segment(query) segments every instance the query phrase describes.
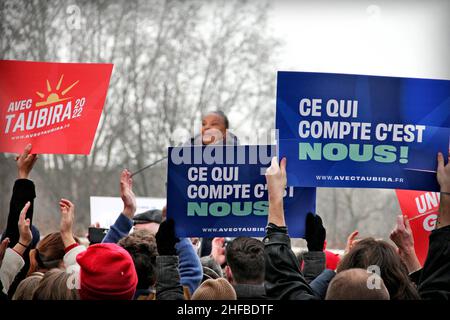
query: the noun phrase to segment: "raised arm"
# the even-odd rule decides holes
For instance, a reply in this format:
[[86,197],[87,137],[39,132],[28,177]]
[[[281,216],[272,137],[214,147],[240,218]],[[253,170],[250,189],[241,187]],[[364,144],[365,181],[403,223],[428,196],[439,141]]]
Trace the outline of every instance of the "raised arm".
[[131,173],[125,169],[121,172],[120,181],[120,192],[121,198],[123,202],[124,208],[122,212],[118,217],[115,222],[110,228],[108,232],[102,242],[105,243],[117,243],[121,239],[127,236],[132,228],[133,224],[132,219],[136,211],[136,199],[135,195],[133,191],[133,181],[131,177]]
[[439,152],[438,156],[437,179],[440,186],[441,195],[439,212],[435,230],[432,231],[429,238],[429,248],[426,260],[422,269],[418,283],[418,289],[420,296],[424,299],[450,299],[450,207],[450,163],[445,164],[443,155]]
[[286,158],[282,159],[280,166],[276,157],[273,157],[271,167],[266,171],[266,176],[269,198],[269,213],[267,231],[266,236],[263,241],[265,245],[265,262],[266,266],[265,275],[267,296],[272,299],[284,299],[297,300],[316,299],[312,290],[299,270],[299,264],[297,259],[290,246],[290,239],[288,235],[284,217],[283,196],[286,184]]
[[414,245],[414,240],[411,228],[410,229],[409,220],[405,217],[400,214],[397,218],[397,223],[395,228],[390,235],[390,239],[396,244],[398,248],[398,252],[403,262],[407,267],[409,273],[412,273],[421,269],[421,265],[419,261],[415,252]]
[[13,193],[11,198],[6,230],[2,233],[2,239],[9,238],[10,242],[8,246],[12,247],[19,241],[19,233],[18,224],[19,216],[26,203],[30,201],[30,205],[25,216],[32,222],[33,214],[33,203],[36,196],[34,183],[29,178],[30,173],[38,158],[37,154],[31,154],[32,145],[28,144],[25,148],[23,153],[16,156],[16,162],[18,174],[18,178],[15,182],[13,189]]
[[[25,264],[23,257],[32,241],[32,235],[30,227],[30,220],[25,216],[30,206],[30,202],[27,202],[21,212],[18,221],[19,239],[15,246],[12,249],[8,248],[4,251],[0,248],[0,256],[4,254],[4,258],[0,257],[4,261],[0,261],[0,280],[2,284],[4,293],[7,294],[15,278]],[[7,240],[2,243],[2,247],[9,241]]]
[[436,224],[436,229],[444,228],[450,225],[450,156],[449,154],[447,166],[445,165],[443,153],[439,153],[438,158],[437,179],[440,186],[440,196],[441,194],[440,203],[440,207],[438,216]]

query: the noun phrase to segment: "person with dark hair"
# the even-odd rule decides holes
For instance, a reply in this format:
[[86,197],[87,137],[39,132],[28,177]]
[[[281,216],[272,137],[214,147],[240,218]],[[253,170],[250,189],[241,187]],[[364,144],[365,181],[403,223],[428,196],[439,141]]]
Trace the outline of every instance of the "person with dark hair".
[[328,300],[389,300],[390,298],[389,293],[381,277],[374,273],[368,272],[363,269],[355,268],[353,269],[349,269],[341,272],[330,282],[325,299]]
[[202,122],[201,133],[195,137],[191,139],[190,144],[195,145],[238,145],[239,143],[238,138],[233,134],[229,130],[229,121],[227,117],[223,111],[218,110],[214,111],[211,111],[205,114],[202,118]]
[[367,238],[359,240],[341,260],[337,269],[337,273],[350,269],[357,268],[367,269],[372,266],[377,266],[380,270],[380,275],[389,292],[391,300],[411,300],[420,298],[416,288],[409,278],[407,269],[394,247],[385,241],[372,238]]
[[138,300],[143,299],[147,299],[150,294],[154,295],[155,293],[154,287],[156,280],[156,257],[158,256],[156,240],[153,234],[149,231],[145,229],[140,230],[136,230],[128,236],[120,240],[117,244],[129,252],[133,260],[138,278],[137,290],[133,298]]
[[300,270],[299,262],[291,248],[284,216],[283,199],[287,181],[286,176],[286,160],[284,157],[279,165],[277,157],[273,157],[271,165],[266,172],[266,176],[269,200],[269,208],[268,225],[266,229],[266,235],[263,241],[265,248],[265,278],[267,294],[270,299],[306,300],[319,299],[315,295],[313,290],[307,282]]
[[233,286],[235,288],[237,299],[267,299],[264,285],[265,269],[264,250],[264,246],[262,242],[254,238],[242,237],[238,237],[231,242],[226,248],[226,257],[227,265],[225,268],[225,273],[228,280]]

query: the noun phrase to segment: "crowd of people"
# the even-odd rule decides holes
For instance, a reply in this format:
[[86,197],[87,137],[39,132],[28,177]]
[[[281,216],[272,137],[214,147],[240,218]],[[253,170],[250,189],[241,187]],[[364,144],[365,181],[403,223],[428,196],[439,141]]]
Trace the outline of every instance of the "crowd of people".
[[60,229],[42,237],[33,222],[35,186],[29,176],[39,156],[32,153],[32,146],[28,145],[16,159],[19,178],[14,183],[6,229],[2,234],[0,249],[0,300],[235,300],[245,299],[256,300],[277,299],[300,300],[391,300],[450,299],[450,164],[446,165],[442,153],[437,155],[437,177],[441,190],[441,202],[436,228],[430,235],[428,256],[422,268],[414,252],[414,241],[408,221],[399,215],[391,237],[396,246],[388,242],[372,238],[356,239],[356,232],[349,236],[346,251],[341,257],[326,251],[326,231],[319,215],[307,214],[305,239],[309,251],[299,256],[294,255],[284,216],[283,195],[286,185],[286,171],[287,159],[274,158],[266,173],[269,201],[269,211],[265,237],[261,240],[247,237],[240,237],[227,241],[223,238],[214,238],[206,255],[196,248],[197,239],[177,238],[175,231],[176,221],[165,216],[165,211],[153,211],[136,215],[136,200],[131,173],[124,169],[120,176],[120,192],[124,208],[99,244],[92,242],[86,247],[73,231],[77,207],[67,198],[59,201]]

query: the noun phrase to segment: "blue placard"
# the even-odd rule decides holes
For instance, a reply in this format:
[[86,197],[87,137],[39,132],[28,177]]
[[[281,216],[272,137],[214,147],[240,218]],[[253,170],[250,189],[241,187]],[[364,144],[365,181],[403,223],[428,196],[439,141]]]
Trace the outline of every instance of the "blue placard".
[[[167,216],[175,220],[177,237],[235,237],[239,236],[264,237],[268,216],[268,200],[265,171],[276,152],[275,146],[196,146],[174,147],[169,148],[167,197]],[[286,191],[284,201],[285,217],[290,237],[303,237],[305,218],[308,212],[315,212],[315,188],[300,188],[288,187]]]
[[450,80],[440,80],[323,73],[293,72],[278,72],[276,124],[278,130],[279,157],[287,157],[288,186],[317,187],[390,188],[435,191],[439,190],[436,178],[436,156],[439,150],[447,156],[450,145]]

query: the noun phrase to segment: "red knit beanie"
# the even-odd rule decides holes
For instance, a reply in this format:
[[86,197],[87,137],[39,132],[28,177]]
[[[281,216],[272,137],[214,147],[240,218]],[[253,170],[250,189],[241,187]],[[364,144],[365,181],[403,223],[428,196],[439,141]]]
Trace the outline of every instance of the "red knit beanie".
[[89,246],[87,250],[79,254],[76,259],[80,267],[80,288],[79,292],[81,300],[131,300],[135,292],[138,280],[133,261],[129,253],[124,249],[116,244],[108,243],[102,243]]

